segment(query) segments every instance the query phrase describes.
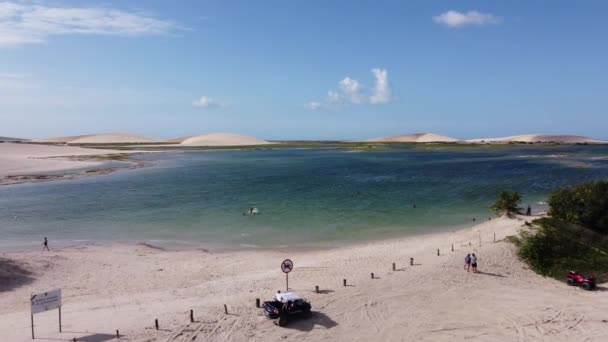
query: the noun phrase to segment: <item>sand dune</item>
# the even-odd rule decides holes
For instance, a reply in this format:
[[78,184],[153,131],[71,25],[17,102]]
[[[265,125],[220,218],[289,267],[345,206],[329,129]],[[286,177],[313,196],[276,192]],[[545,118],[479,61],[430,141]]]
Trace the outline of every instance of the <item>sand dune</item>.
[[77,135],[75,136],[69,136],[57,137],[42,139],[35,139],[31,142],[38,143],[62,144],[68,143],[74,140],[92,136],[93,135]]
[[126,144],[149,143],[153,143],[158,141],[147,137],[125,133],[107,133],[105,134],[98,134],[94,135],[86,136],[73,140],[66,142],[71,145],[88,144]]
[[380,138],[365,140],[371,142],[392,142],[415,143],[419,143],[442,142],[456,142],[459,140],[453,138],[437,134],[429,133],[419,133],[415,134],[403,135]]
[[185,140],[190,138],[194,136],[183,136],[185,137],[180,137],[171,139],[167,139],[163,141],[165,142],[170,143],[181,143]]
[[53,146],[37,144],[16,143],[0,143],[0,179],[6,176],[15,175],[33,174],[60,171],[78,168],[95,167],[103,164],[103,162],[66,160],[57,157],[69,156],[100,155],[122,153],[132,153],[132,151],[124,151],[93,149],[89,149],[72,146]]
[[[30,294],[62,287],[64,299],[63,313],[64,333],[57,333],[57,312],[36,315],[36,330],[45,338],[67,340],[98,334],[111,337],[118,328],[128,341],[169,341],[183,329],[187,333],[176,340],[182,341],[200,327],[196,341],[494,341],[608,341],[607,313],[608,297],[604,291],[587,292],[535,274],[517,259],[513,245],[502,240],[522,228],[523,221],[502,218],[458,231],[425,235],[321,251],[249,251],[214,254],[201,251],[163,251],[142,246],[83,246],[45,253],[39,251],[2,254],[25,271],[15,274],[15,281],[5,283],[9,288],[0,289],[0,335],[5,341],[31,341],[28,319]],[[285,290],[285,277],[278,267],[285,257],[292,258],[295,266],[289,277],[290,288],[311,300],[314,313],[312,319],[295,321],[283,329],[267,319],[255,305],[255,297],[266,301],[278,289]],[[469,251],[478,254],[480,274],[463,271],[463,258]],[[189,323],[189,309],[194,309],[195,323]],[[154,330],[154,318],[159,318],[160,330]],[[223,304],[228,306],[229,315],[224,314]],[[320,286],[321,293],[314,293],[314,286]],[[344,287],[341,280],[345,278],[350,286]],[[414,266],[409,265],[409,257],[414,257]],[[392,270],[391,263],[396,263],[397,271]],[[494,232],[498,242],[493,242]]]
[[223,133],[211,133],[213,134],[208,134],[190,137],[182,141],[180,144],[186,146],[243,146],[258,145],[273,144],[270,142],[253,137],[242,135]]
[[532,134],[527,135],[521,135],[496,138],[488,138],[467,140],[467,142],[478,143],[508,143],[512,142],[527,143],[556,143],[571,144],[588,143],[592,144],[597,143],[608,143],[608,141],[600,140],[582,136],[568,135],[554,135]]

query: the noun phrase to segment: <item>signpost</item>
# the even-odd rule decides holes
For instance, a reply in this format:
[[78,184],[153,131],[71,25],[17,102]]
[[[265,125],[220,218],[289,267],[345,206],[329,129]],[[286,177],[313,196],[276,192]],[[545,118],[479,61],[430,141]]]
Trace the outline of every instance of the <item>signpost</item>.
[[58,309],[59,317],[59,332],[63,331],[62,330],[61,321],[61,299],[62,301],[61,289],[57,289],[38,294],[31,295],[30,302],[31,300],[31,321],[32,339],[35,339],[34,332],[34,314],[56,309]]
[[281,264],[281,269],[286,275],[286,291],[289,291],[288,282],[288,275],[293,269],[293,262],[289,259],[285,259]]

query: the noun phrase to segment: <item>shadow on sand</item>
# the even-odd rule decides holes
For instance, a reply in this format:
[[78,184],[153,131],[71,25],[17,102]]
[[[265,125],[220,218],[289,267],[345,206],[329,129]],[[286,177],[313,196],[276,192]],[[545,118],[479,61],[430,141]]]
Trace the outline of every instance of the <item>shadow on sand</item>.
[[478,271],[475,273],[479,274],[491,276],[498,277],[507,277],[501,274],[491,273],[488,272]]
[[77,337],[75,341],[84,342],[101,342],[108,341],[114,339],[116,339],[116,335],[97,333],[98,334],[93,334],[81,337]]
[[293,329],[306,332],[312,330],[316,326],[320,326],[326,329],[330,329],[338,325],[335,321],[326,315],[320,312],[313,312],[312,317],[308,319],[304,318],[299,318],[289,322],[284,328]]
[[34,280],[33,273],[15,260],[0,257],[0,292],[9,291],[13,289],[33,282]]

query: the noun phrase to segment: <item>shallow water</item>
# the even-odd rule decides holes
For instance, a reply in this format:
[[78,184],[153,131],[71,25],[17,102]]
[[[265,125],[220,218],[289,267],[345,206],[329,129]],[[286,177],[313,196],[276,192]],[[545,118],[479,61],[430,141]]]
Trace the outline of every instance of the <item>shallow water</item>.
[[[131,243],[140,241],[180,248],[243,248],[287,246],[331,246],[438,230],[450,229],[492,216],[488,209],[500,190],[517,190],[524,196],[523,205],[532,204],[537,211],[546,209],[538,202],[544,202],[552,190],[590,180],[608,178],[608,147],[571,146],[567,147],[525,147],[500,150],[469,149],[460,151],[427,151],[409,147],[393,148],[387,151],[358,153],[343,149],[286,149],[243,151],[199,151],[162,153],[137,157],[156,161],[156,166],[77,180],[0,187],[0,249],[38,246],[45,235],[52,243],[115,242]],[[259,216],[243,215],[252,206],[260,209]]]

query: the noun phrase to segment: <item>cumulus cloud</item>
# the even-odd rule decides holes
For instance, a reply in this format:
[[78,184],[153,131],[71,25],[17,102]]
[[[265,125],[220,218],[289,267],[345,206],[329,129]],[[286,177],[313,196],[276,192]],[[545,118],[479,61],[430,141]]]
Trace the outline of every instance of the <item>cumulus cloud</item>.
[[447,26],[451,28],[460,28],[466,26],[474,25],[478,26],[482,26],[490,24],[498,24],[500,21],[500,19],[492,14],[488,13],[482,13],[475,11],[469,11],[465,13],[451,10],[436,16],[432,18],[435,23]]
[[210,109],[213,109],[225,106],[220,102],[210,97],[204,96],[203,96],[193,102],[193,106],[198,107]]
[[358,80],[348,77],[343,78],[338,84],[338,90],[331,90],[327,92],[325,103],[313,101],[308,103],[306,107],[313,110],[334,106],[349,104],[354,105],[370,104],[375,105],[388,103],[394,100],[388,77],[388,73],[386,69],[374,68],[371,71],[375,79],[375,84],[373,88],[373,93],[369,94],[366,90],[366,87]]
[[388,78],[388,73],[386,69],[373,68],[372,72],[375,78],[375,83],[374,94],[370,98],[370,103],[375,104],[382,104],[390,102],[392,99],[392,90],[389,83]]
[[108,8],[84,7],[53,7],[21,2],[0,2],[0,47],[7,47],[46,42],[50,36],[75,34],[86,35],[136,36],[166,34],[181,27],[170,21],[158,19],[139,12],[131,12]]

